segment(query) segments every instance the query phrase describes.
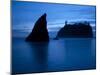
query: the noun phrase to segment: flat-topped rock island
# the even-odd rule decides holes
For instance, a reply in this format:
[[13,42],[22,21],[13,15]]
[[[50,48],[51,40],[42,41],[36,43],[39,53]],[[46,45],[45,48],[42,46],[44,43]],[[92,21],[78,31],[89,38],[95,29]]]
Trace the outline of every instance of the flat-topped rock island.
[[70,24],[66,24],[65,22],[65,26],[58,31],[56,38],[92,38],[93,36],[92,28],[88,22],[83,22],[85,23],[80,22],[78,23]]

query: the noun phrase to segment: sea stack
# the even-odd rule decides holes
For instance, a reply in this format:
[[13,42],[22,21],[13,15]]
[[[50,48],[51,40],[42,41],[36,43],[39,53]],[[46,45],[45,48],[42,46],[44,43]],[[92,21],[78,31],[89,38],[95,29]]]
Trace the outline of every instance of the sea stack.
[[46,13],[44,14],[38,19],[33,28],[32,31],[26,39],[26,41],[35,42],[48,42],[49,40],[49,36],[47,28],[47,24],[46,17]]
[[65,26],[59,30],[57,35],[56,38],[92,38],[93,36],[92,28],[88,22],[83,22],[85,23],[80,22],[80,23],[69,24],[65,23]]

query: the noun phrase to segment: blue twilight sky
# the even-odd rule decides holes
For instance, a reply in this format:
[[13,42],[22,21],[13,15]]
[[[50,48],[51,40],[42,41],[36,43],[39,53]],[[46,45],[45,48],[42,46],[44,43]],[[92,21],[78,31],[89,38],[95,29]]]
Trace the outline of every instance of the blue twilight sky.
[[48,3],[32,2],[28,2],[16,1],[12,1],[12,26],[13,30],[20,30],[29,32],[32,28],[33,28],[34,24],[37,20],[42,14],[47,13],[47,27],[50,33],[50,31],[58,31],[61,27],[65,26],[64,25],[66,19],[70,24],[71,22],[84,21],[89,21],[92,26],[95,26],[96,12],[96,7],[94,6],[85,5],[81,5],[65,4],[60,4]]

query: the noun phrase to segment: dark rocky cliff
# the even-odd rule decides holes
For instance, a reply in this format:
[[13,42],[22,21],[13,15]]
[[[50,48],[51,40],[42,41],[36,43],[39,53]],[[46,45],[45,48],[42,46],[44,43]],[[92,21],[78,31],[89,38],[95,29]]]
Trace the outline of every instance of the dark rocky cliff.
[[33,29],[32,30],[32,31],[26,39],[26,41],[36,42],[49,41],[49,37],[47,27],[46,14],[43,14],[37,21],[35,24]]
[[62,28],[61,28],[56,37],[56,39],[59,38],[89,38],[93,37],[92,27],[91,27],[89,23],[75,23],[73,24],[64,24],[66,25]]

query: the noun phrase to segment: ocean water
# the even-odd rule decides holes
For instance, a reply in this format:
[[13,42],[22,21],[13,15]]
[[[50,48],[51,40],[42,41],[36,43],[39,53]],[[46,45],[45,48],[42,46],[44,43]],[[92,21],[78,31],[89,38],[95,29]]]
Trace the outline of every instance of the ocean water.
[[20,73],[18,74],[26,73],[34,73],[47,72],[64,71],[82,70],[95,69],[96,67],[96,43],[95,38],[69,38],[56,40],[50,39],[50,42],[46,43],[47,42],[36,43],[38,42],[33,43],[31,42],[27,42],[26,43],[25,38],[21,37],[12,37],[12,73]]

